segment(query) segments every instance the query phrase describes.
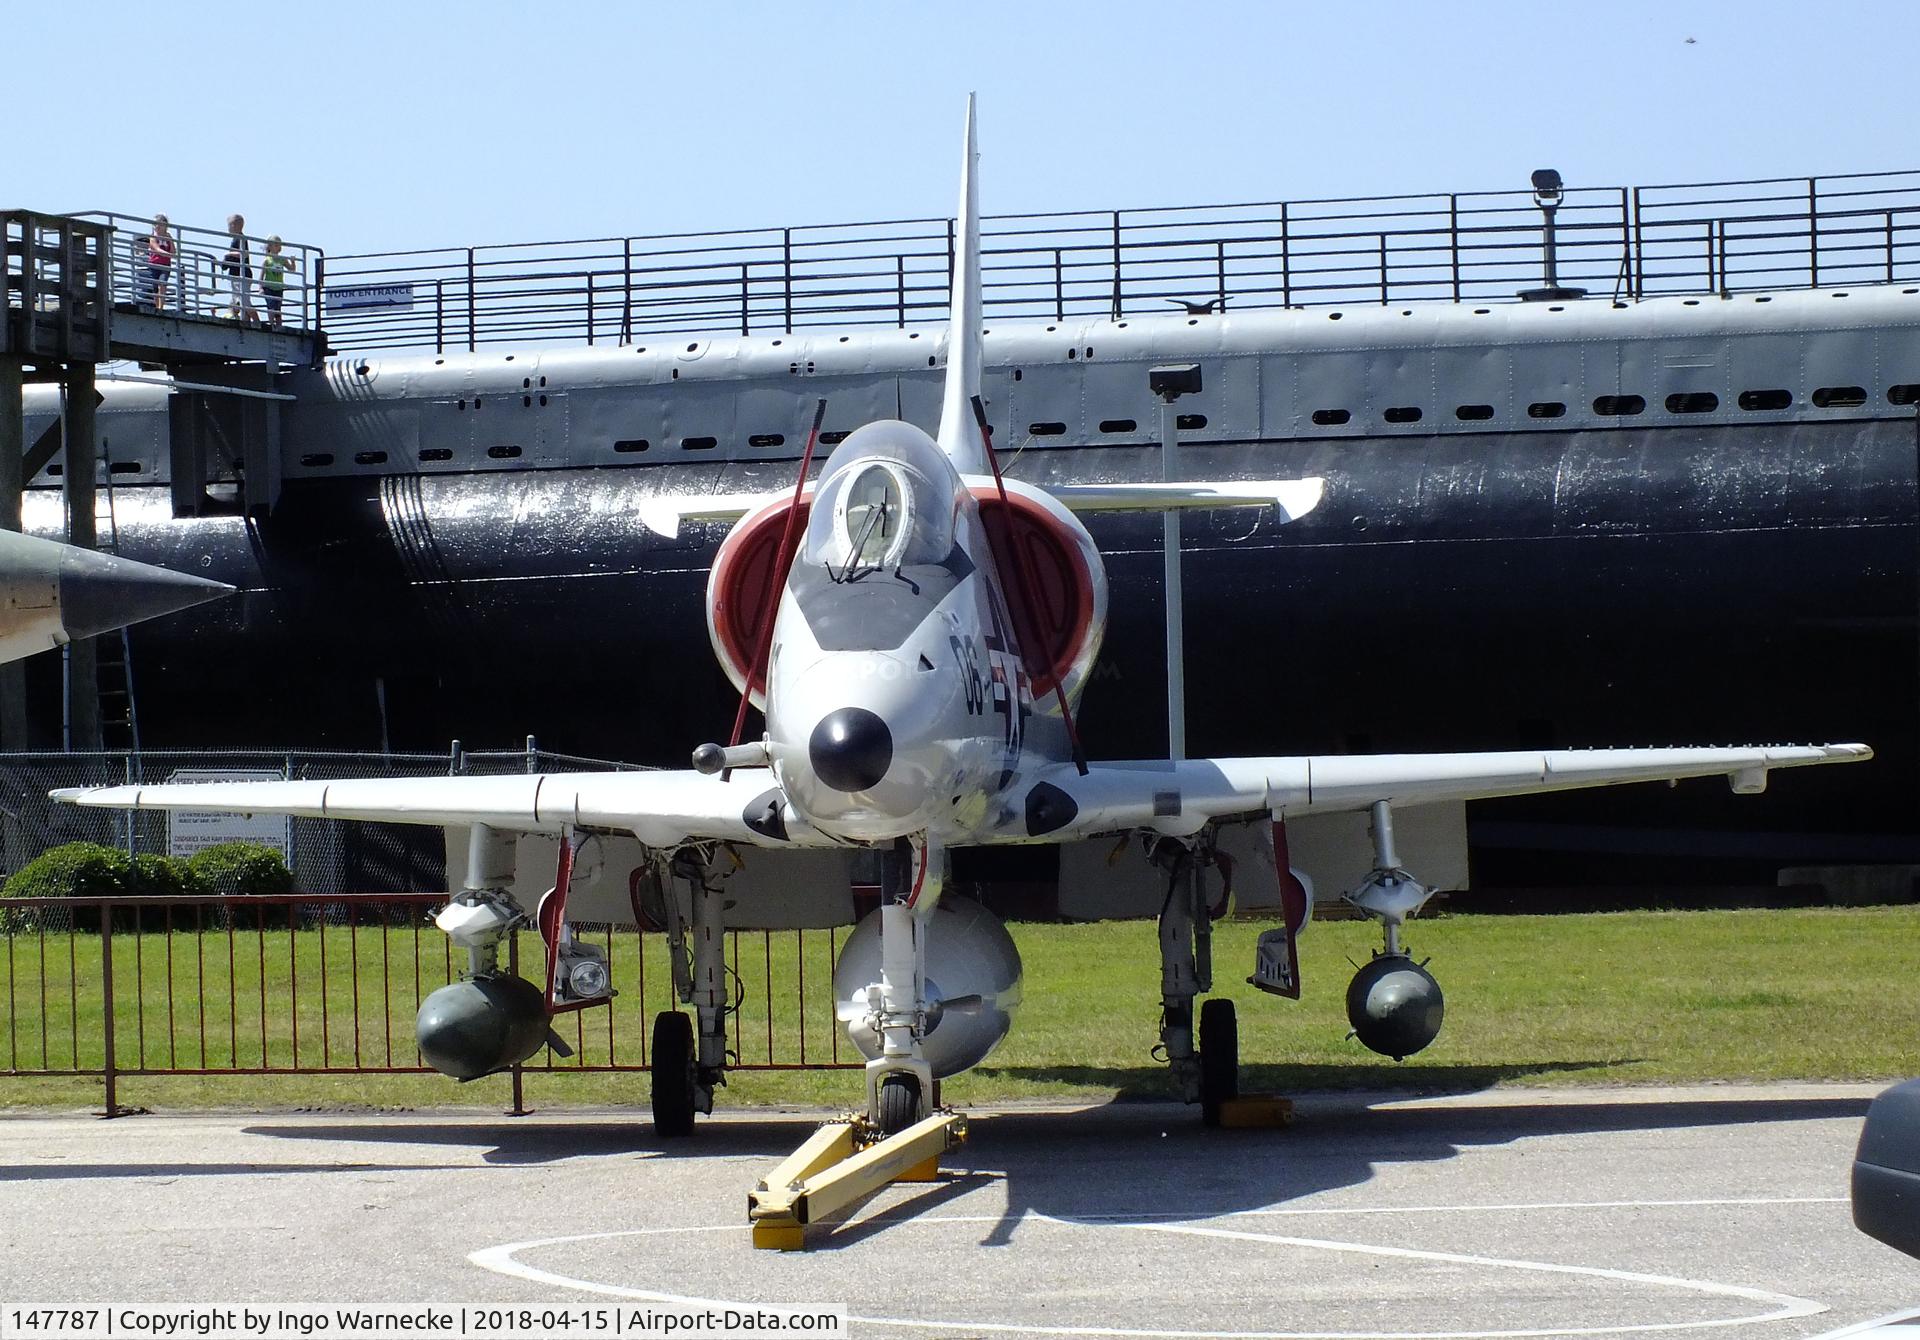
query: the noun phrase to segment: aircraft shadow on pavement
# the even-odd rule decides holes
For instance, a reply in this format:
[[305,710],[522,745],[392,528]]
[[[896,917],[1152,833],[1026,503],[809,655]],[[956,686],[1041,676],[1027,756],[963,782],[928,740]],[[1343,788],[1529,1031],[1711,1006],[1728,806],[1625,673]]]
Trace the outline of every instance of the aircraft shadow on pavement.
[[[1169,1102],[1112,1102],[1074,1111],[1006,1111],[976,1116],[970,1142],[946,1160],[949,1178],[871,1214],[860,1209],[816,1234],[815,1248],[842,1249],[999,1181],[1005,1193],[981,1246],[1007,1245],[1027,1215],[1107,1223],[1200,1219],[1278,1206],[1371,1181],[1380,1166],[1451,1159],[1465,1149],[1545,1136],[1862,1118],[1871,1099],[1773,1094],[1693,1101],[1586,1099],[1562,1091],[1502,1094],[1501,1101],[1453,1106],[1393,1106],[1418,1095],[1399,1092],[1326,1094],[1302,1098],[1294,1125],[1284,1130],[1210,1130],[1201,1126],[1197,1110]],[[817,1115],[770,1116],[705,1123],[691,1139],[660,1141],[645,1118],[613,1123],[552,1113],[533,1118],[480,1121],[435,1118],[375,1123],[255,1125],[247,1133],[288,1139],[475,1147],[488,1165],[530,1165],[583,1157],[766,1159],[768,1168],[795,1148]],[[715,1176],[741,1177],[743,1169],[716,1167]]]
[[[1411,1067],[1387,1062],[1353,1065],[1297,1065],[1246,1063],[1240,1068],[1240,1088],[1243,1093],[1396,1092],[1425,1095],[1449,1095],[1479,1092],[1502,1083],[1539,1075],[1601,1071],[1639,1059],[1614,1057],[1603,1060],[1555,1061],[1501,1065],[1418,1065]],[[1159,1063],[1125,1067],[1056,1065],[1040,1066],[981,1066],[971,1073],[987,1077],[1013,1078],[1029,1082],[1053,1082],[1110,1089],[1119,1100],[1162,1100],[1168,1096],[1167,1068]]]
[[[1003,1171],[1006,1201],[1003,1215],[982,1240],[982,1246],[1005,1245],[1028,1212],[1068,1221],[1139,1222],[1202,1218],[1273,1207],[1369,1182],[1380,1166],[1452,1159],[1467,1148],[1509,1143],[1530,1137],[1863,1117],[1870,1099],[1767,1097],[1698,1101],[1582,1101],[1559,1096],[1534,1104],[1518,1093],[1508,1103],[1452,1107],[1379,1107],[1358,1094],[1302,1100],[1293,1126],[1284,1130],[1206,1130],[1193,1110],[1170,1104],[1116,1104],[1084,1114],[1008,1113],[978,1121],[971,1142],[953,1160],[958,1167]],[[1389,1094],[1372,1096],[1390,1103],[1413,1095]]]
[[165,1180],[186,1177],[305,1174],[434,1171],[439,1165],[357,1162],[301,1163],[185,1163],[143,1164],[135,1162],[104,1164],[70,1163],[61,1160],[29,1165],[0,1166],[0,1186],[10,1183],[49,1182],[92,1179]]
[[247,1134],[299,1140],[328,1140],[370,1144],[387,1143],[480,1148],[484,1163],[515,1166],[547,1164],[573,1158],[630,1155],[647,1157],[680,1156],[715,1157],[766,1155],[774,1162],[785,1156],[820,1119],[815,1116],[734,1120],[700,1125],[694,1138],[662,1141],[654,1134],[651,1119],[637,1114],[631,1122],[553,1112],[530,1117],[491,1120],[441,1119],[430,1113],[408,1121],[327,1125],[257,1124],[244,1128]]

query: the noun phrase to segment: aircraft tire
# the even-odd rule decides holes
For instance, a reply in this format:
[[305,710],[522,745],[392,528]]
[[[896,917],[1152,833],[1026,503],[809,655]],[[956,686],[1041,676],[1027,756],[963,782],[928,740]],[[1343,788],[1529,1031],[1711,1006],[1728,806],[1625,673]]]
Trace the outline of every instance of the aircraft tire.
[[1220,1126],[1222,1104],[1239,1096],[1237,1020],[1234,1003],[1229,999],[1216,998],[1205,1001],[1200,1014],[1199,1035],[1200,1063],[1200,1092],[1203,1123],[1210,1128]]
[[687,1014],[667,1010],[655,1016],[650,1064],[652,1110],[656,1134],[664,1138],[684,1137],[693,1134],[695,1113],[694,1048],[692,1021]]
[[911,1075],[891,1075],[882,1079],[879,1091],[879,1124],[886,1134],[891,1135],[907,1129],[921,1118],[919,1085]]

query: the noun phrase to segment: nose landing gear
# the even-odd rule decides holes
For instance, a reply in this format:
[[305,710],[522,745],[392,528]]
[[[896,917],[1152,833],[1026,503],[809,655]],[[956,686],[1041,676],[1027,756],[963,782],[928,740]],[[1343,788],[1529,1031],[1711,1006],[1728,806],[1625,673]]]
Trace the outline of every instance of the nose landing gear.
[[883,854],[883,902],[881,912],[881,980],[867,989],[866,999],[877,1004],[873,1024],[882,1041],[882,1053],[867,1063],[867,1121],[886,1135],[897,1134],[931,1114],[934,1096],[933,1069],[923,1054],[922,1041],[930,1024],[925,985],[925,926],[939,900],[945,877],[945,850],[916,837]]

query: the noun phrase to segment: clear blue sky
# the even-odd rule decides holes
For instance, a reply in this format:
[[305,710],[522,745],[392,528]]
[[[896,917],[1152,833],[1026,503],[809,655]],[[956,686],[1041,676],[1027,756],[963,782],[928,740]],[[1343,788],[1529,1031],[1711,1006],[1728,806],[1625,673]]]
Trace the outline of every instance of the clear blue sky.
[[11,130],[0,168],[0,207],[110,208],[217,226],[238,207],[255,233],[275,231],[333,252],[951,214],[963,95],[980,93],[983,206],[988,213],[1523,187],[1533,167],[1557,166],[1570,185],[1613,185],[1911,168],[1912,5],[1768,0],[1553,3],[1029,3],[758,3],[339,3],[282,5],[173,3],[9,6],[3,23]]

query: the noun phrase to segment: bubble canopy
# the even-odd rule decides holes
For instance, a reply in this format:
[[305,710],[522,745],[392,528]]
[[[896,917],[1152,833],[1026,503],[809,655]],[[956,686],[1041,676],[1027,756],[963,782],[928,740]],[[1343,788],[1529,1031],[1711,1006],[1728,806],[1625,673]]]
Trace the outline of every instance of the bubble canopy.
[[954,498],[959,484],[950,463],[931,439],[913,425],[885,420],[859,429],[845,440],[818,486],[810,513],[801,561],[855,578],[863,572],[944,561],[954,546]]

